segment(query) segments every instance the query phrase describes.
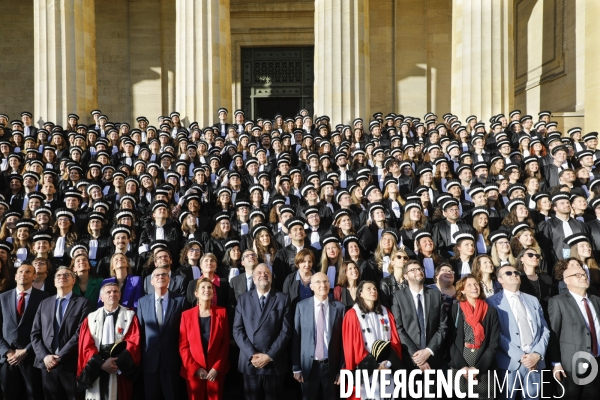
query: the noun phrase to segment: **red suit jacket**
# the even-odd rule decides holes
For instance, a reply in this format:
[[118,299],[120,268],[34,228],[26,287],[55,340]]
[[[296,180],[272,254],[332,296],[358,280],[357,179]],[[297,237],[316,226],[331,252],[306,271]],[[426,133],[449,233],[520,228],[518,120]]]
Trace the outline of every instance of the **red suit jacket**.
[[[201,379],[195,375],[200,366],[208,372],[213,368],[218,372],[218,378],[223,378],[230,367],[228,357],[230,342],[229,323],[225,307],[211,306],[211,310],[210,337],[208,347],[208,356],[205,355],[202,347],[200,326],[199,319],[199,307],[197,306],[189,310],[183,312],[181,320],[180,331],[179,348],[182,361],[181,376],[187,380],[193,380],[200,381]],[[217,379],[213,382],[207,381],[207,385],[217,385]]]

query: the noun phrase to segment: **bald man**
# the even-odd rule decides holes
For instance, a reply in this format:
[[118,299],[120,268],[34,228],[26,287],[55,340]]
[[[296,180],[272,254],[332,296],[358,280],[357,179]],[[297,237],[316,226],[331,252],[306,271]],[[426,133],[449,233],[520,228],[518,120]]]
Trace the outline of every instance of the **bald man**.
[[344,365],[344,360],[342,348],[342,323],[346,307],[341,303],[328,298],[330,287],[329,279],[326,274],[320,272],[313,275],[311,279],[311,288],[314,292],[314,296],[299,302],[296,309],[292,342],[292,358],[294,378],[301,383],[303,399],[339,399],[339,374]]

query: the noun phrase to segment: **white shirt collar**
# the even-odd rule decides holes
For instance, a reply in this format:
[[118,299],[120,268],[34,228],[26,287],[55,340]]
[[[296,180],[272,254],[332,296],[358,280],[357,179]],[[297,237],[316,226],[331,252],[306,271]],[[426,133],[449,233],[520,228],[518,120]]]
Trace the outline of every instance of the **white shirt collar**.
[[[22,291],[17,288],[15,288],[16,293],[17,297],[18,298],[23,291]],[[33,287],[28,288],[30,289],[24,291],[27,295],[31,295]]]
[[167,292],[162,296],[159,296],[157,292],[155,292],[155,301],[159,301],[157,300],[161,297],[163,298],[163,304],[165,304],[168,300],[168,295],[169,293],[167,289]]

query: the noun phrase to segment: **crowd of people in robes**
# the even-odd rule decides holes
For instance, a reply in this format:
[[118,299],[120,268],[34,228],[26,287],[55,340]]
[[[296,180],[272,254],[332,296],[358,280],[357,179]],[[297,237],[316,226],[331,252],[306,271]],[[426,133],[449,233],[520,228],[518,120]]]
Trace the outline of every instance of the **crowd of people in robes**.
[[[479,398],[540,398],[548,393],[570,399],[589,399],[598,394],[600,380],[576,360],[579,353],[599,361],[600,299],[600,180],[598,134],[575,127],[561,132],[548,110],[533,116],[514,109],[488,118],[452,114],[415,116],[378,112],[349,121],[330,121],[330,117],[299,110],[298,115],[248,119],[243,110],[215,109],[216,123],[205,128],[175,112],[158,117],[155,124],[142,115],[132,122],[117,122],[97,109],[83,117],[70,113],[63,127],[27,112],[14,119],[0,112],[0,384],[4,399],[184,399],[339,399],[341,371],[420,371],[435,370],[451,375],[476,371],[471,381],[464,375],[455,389],[466,390],[471,383]],[[355,397],[372,398],[364,384],[350,389]],[[421,380],[420,384],[434,391],[438,383]],[[508,384],[494,391],[494,377]],[[374,395],[394,392],[393,384]]]

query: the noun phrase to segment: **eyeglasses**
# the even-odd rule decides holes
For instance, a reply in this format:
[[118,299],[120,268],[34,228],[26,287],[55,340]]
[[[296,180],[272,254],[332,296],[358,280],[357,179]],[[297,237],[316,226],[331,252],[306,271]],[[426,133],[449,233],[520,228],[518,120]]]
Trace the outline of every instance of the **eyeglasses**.
[[504,275],[509,276],[513,276],[513,274],[518,277],[520,276],[518,272],[516,270],[514,271],[508,271],[503,274]]
[[200,252],[200,249],[195,248],[191,248],[190,247],[189,252],[195,252],[193,253]]
[[257,256],[256,254],[252,253],[248,253],[244,255],[243,258],[256,258]]
[[509,241],[498,241],[497,244],[500,245],[508,245],[510,244]]
[[160,255],[162,256],[157,256],[154,258],[159,259],[166,259],[171,257],[168,255]]
[[587,280],[587,274],[583,273],[577,273],[572,275],[564,277],[563,280],[567,278],[573,277],[573,276],[577,278],[577,279],[581,279],[585,277]]
[[168,276],[168,274],[166,273],[161,273],[157,274],[154,274],[153,277],[158,278],[164,278]]
[[541,259],[541,255],[534,253],[524,253],[530,258],[532,258]]
[[71,274],[67,273],[63,273],[61,274],[57,274],[56,273],[55,278],[61,279],[59,278],[67,278],[72,276]]
[[409,257],[407,256],[398,255],[397,254],[396,259],[401,260],[409,260]]
[[448,273],[453,275],[456,273],[452,270],[441,270],[440,273]]
[[408,269],[407,273],[411,273],[411,272],[415,273],[419,272],[423,272],[423,268],[414,268],[409,270]]

